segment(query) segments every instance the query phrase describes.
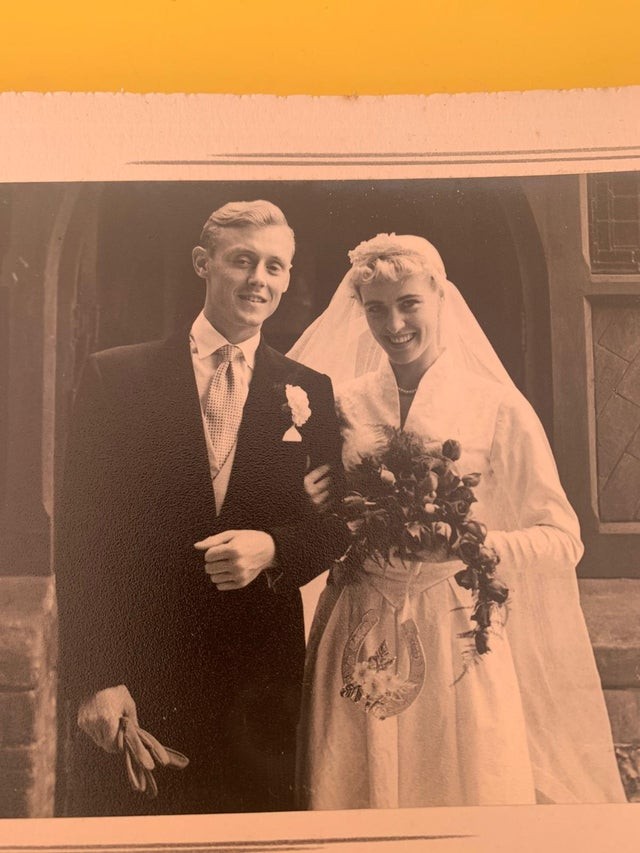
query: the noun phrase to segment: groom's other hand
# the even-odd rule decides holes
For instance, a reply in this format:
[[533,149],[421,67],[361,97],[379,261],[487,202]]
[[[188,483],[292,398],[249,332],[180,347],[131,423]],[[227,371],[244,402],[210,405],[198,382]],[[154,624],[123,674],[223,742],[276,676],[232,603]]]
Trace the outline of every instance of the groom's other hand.
[[320,512],[324,512],[328,509],[330,501],[332,489],[332,470],[330,464],[324,464],[314,469],[306,474],[304,480],[304,489],[314,509]]
[[[118,751],[117,739],[121,716],[126,716],[138,725],[136,705],[125,684],[102,690],[85,699],[79,707],[77,721],[80,728],[101,748],[107,752],[113,753]],[[136,734],[131,744],[140,764],[151,771],[155,765],[153,759]]]
[[273,566],[275,555],[275,544],[273,539],[267,532],[252,530],[231,530],[209,537],[195,544],[195,548],[204,552],[205,570],[219,591],[236,590],[247,586],[263,571]]

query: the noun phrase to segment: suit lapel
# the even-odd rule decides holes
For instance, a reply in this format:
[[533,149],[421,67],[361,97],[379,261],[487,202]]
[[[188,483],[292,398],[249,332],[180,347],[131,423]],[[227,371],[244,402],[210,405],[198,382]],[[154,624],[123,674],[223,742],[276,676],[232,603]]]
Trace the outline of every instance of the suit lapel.
[[197,532],[202,531],[202,536],[209,535],[215,519],[215,502],[210,475],[206,443],[197,388],[189,345],[189,329],[183,328],[164,342],[158,362],[159,374],[157,384],[159,391],[157,406],[162,429],[161,447],[164,459],[158,461],[165,471],[176,498],[182,502],[177,510],[183,519],[188,519],[190,528]]

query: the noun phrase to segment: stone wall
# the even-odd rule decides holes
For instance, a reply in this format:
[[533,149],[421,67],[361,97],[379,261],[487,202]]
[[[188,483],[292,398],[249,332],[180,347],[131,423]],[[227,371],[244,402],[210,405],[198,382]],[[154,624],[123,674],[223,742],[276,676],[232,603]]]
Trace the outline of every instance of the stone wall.
[[[55,684],[57,640],[55,626],[54,584],[51,578],[33,577],[0,577],[0,768],[0,817],[47,817],[53,814],[55,774]],[[602,681],[623,781],[630,801],[640,802],[640,580],[584,580],[580,582],[582,602]]]
[[640,802],[640,579],[615,579],[609,580],[585,579],[580,582],[581,599],[602,682],[621,774],[628,798],[634,802]]
[[56,631],[54,585],[51,577],[0,577],[0,817],[47,817],[52,815],[55,777],[56,702],[55,687],[57,642]]

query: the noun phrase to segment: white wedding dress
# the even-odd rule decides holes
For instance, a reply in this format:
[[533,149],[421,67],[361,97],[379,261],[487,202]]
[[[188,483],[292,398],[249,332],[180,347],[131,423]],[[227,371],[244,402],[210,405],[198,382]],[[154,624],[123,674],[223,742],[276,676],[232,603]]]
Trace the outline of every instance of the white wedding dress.
[[[487,540],[500,555],[499,574],[511,590],[507,624],[491,638],[491,651],[463,672],[469,640],[458,635],[470,628],[471,594],[454,582],[461,563],[390,565],[383,570],[370,560],[354,577],[346,577],[335,567],[319,602],[309,640],[300,738],[298,783],[301,807],[312,809],[624,801],[603,698],[579,603],[574,568],[582,552],[577,519],[564,494],[544,432],[533,410],[516,389],[460,367],[445,350],[423,377],[403,428],[427,439],[458,439],[463,453],[456,465],[460,473],[482,473],[472,514],[490,530]],[[389,363],[383,358],[381,366],[338,389],[338,403],[343,423],[345,468],[376,448],[376,425],[400,426],[398,390]],[[382,720],[364,711],[363,704],[341,697],[343,661],[355,650],[360,661],[374,654],[384,639],[400,676],[406,679],[412,659],[425,668],[422,688],[401,712]],[[403,624],[416,625],[418,645],[405,642]]]

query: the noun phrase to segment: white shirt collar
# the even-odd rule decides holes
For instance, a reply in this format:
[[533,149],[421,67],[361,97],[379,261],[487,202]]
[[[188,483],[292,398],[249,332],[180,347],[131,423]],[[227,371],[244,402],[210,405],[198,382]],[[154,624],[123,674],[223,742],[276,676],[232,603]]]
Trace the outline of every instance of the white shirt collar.
[[[191,330],[191,338],[195,346],[198,358],[203,359],[210,357],[219,348],[230,343],[208,320],[202,310],[194,321]],[[260,331],[259,333],[237,345],[241,350],[248,366],[253,370],[255,363],[255,354],[260,341]]]

